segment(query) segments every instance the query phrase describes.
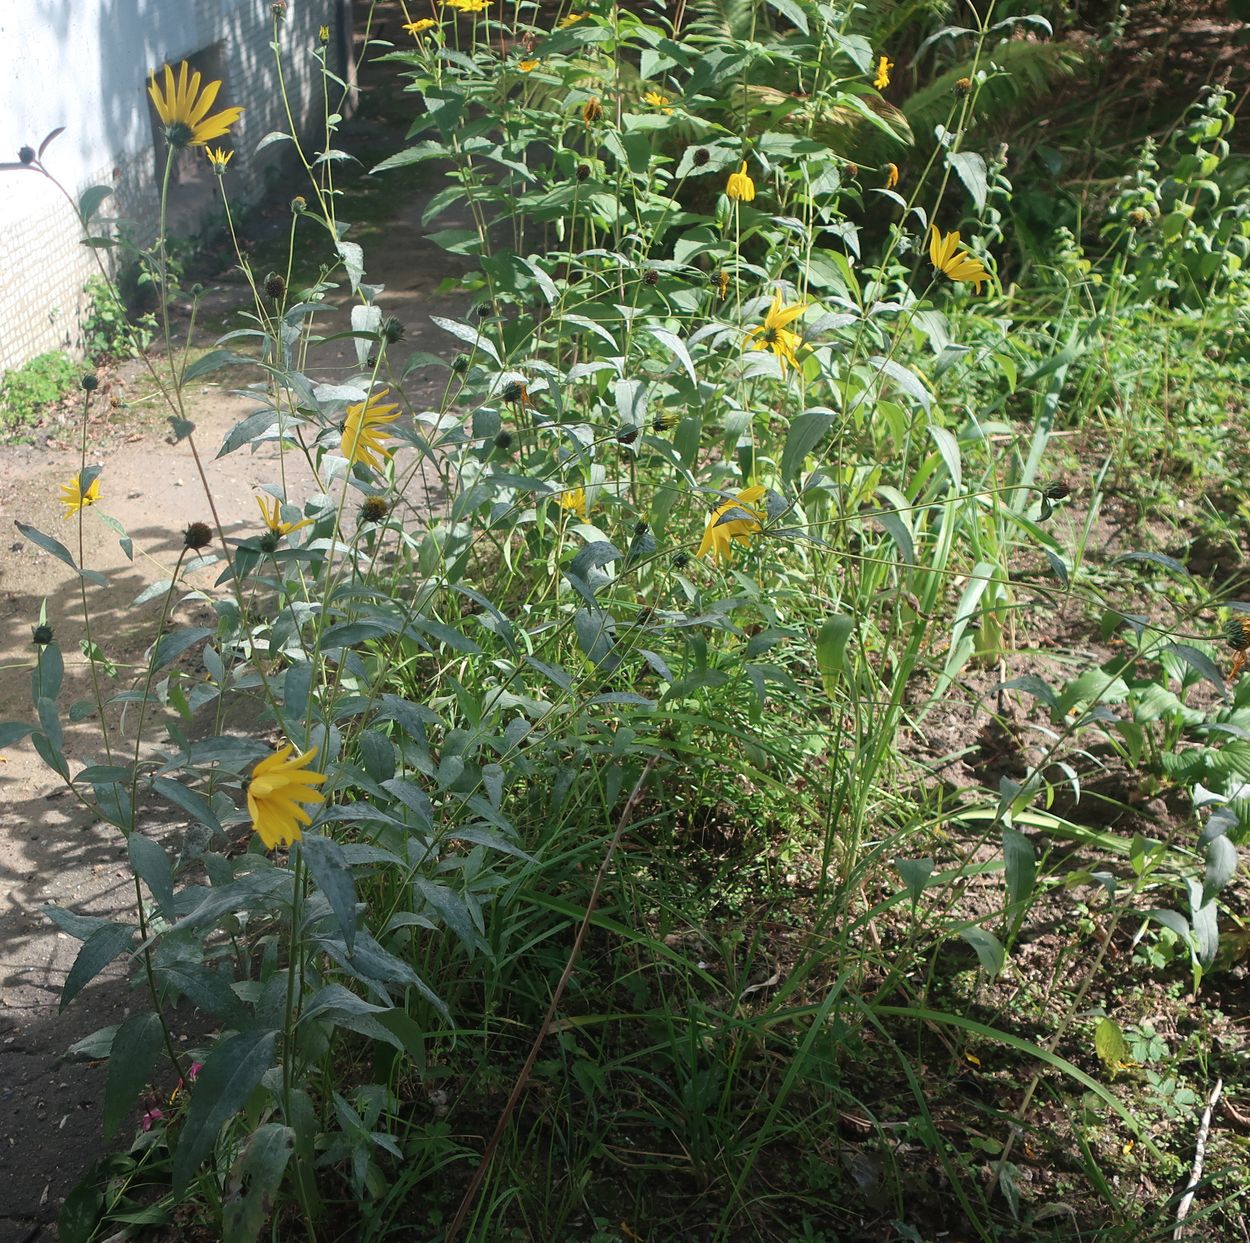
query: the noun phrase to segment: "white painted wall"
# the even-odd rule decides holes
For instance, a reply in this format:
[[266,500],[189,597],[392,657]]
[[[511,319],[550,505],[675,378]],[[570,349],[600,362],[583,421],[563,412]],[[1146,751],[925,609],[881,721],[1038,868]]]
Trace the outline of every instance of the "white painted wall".
[[[271,48],[272,22],[270,0],[0,0],[0,46],[6,50],[4,71],[0,75],[0,161],[15,161],[22,145],[36,147],[55,127],[67,127],[45,153],[45,163],[75,197],[90,184],[108,184],[115,190],[101,214],[126,216],[144,244],[156,234],[158,142],[146,90],[149,74],[165,63],[210,52],[208,67],[224,82],[215,107],[239,104],[246,109],[226,145],[236,149],[226,180],[232,204],[254,198],[289,144],[273,144],[255,158],[250,154],[266,132],[288,128]],[[76,350],[82,286],[96,268],[90,252],[81,245],[77,217],[61,195],[37,173],[0,171],[0,372],[50,349]],[[284,75],[296,124],[314,133],[321,114],[321,80],[315,53],[320,25],[332,28],[331,52],[350,46],[350,0],[289,0],[280,31]],[[207,178],[184,190],[179,220],[192,227],[196,218],[222,209],[213,200],[215,179]],[[180,158],[190,168],[204,158],[197,152]],[[331,67],[341,73],[341,59],[332,53]]]

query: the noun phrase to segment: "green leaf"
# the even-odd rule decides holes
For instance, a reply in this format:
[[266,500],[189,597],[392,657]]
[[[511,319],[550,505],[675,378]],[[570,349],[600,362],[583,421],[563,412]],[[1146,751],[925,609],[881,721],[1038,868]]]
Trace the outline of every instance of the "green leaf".
[[78,207],[79,214],[84,226],[88,226],[101,205],[113,192],[112,187],[105,185],[94,185],[83,191],[79,198]]
[[295,1145],[295,1133],[291,1128],[277,1123],[265,1123],[252,1134],[230,1171],[222,1204],[223,1243],[253,1243],[272,1214],[278,1191]]
[[801,413],[792,420],[787,433],[780,466],[782,478],[787,482],[796,480],[808,456],[835,424],[835,416],[830,412],[814,410]]
[[1031,839],[1014,828],[1003,827],[1003,843],[1007,892],[1007,902],[1013,924],[1018,925],[1024,914],[1033,892],[1036,876],[1036,855]]
[[92,932],[85,940],[66,978],[58,1007],[62,1012],[80,991],[106,966],[131,946],[135,929],[129,925],[109,923]]
[[910,860],[896,860],[894,865],[901,877],[911,897],[913,905],[917,904],[934,870],[935,862],[933,858],[926,857]]
[[825,692],[831,699],[835,697],[837,686],[845,671],[845,658],[847,644],[855,629],[855,620],[850,616],[838,614],[832,617],[822,624],[816,643],[817,663]]
[[162,1042],[162,1030],[159,1016],[154,1012],[148,1012],[128,1018],[117,1028],[111,1045],[103,1106],[103,1126],[105,1138],[110,1138],[148,1081]]
[[191,627],[182,629],[163,635],[157,644],[152,657],[152,669],[159,669],[171,663],[186,650],[216,633],[210,627]]
[[274,1031],[246,1031],[224,1039],[208,1056],[191,1091],[191,1104],[174,1154],[172,1176],[174,1195],[181,1197],[212,1148],[226,1122],[240,1110],[273,1063],[278,1032]]
[[24,537],[51,554],[63,563],[77,572],[78,568],[76,561],[66,546],[54,538],[19,520],[15,520],[15,524],[20,532]]
[[1100,1060],[1106,1065],[1113,1068],[1119,1067],[1130,1060],[1130,1051],[1119,1025],[1109,1017],[1102,1017],[1096,1026],[1094,1035],[1095,1051]]
[[975,951],[982,967],[992,983],[1002,969],[1006,960],[1005,950],[997,938],[986,930],[975,926],[962,930],[961,935]]
[[1203,905],[1210,903],[1228,884],[1236,873],[1238,865],[1238,852],[1236,846],[1227,836],[1220,835],[1213,838],[1207,846],[1205,873],[1203,887]]
[[954,170],[972,198],[975,209],[978,215],[985,209],[988,190],[986,162],[982,156],[974,152],[947,153],[947,163]]
[[58,1237],[64,1243],[89,1243],[94,1234],[104,1206],[103,1194],[97,1189],[101,1173],[94,1164],[66,1198],[59,1212],[57,1222]]
[[356,907],[357,899],[356,890],[350,868],[339,845],[330,838],[317,834],[305,834],[300,841],[300,850],[314,880],[328,901],[336,917],[349,953],[353,950],[357,929]]
[[146,885],[167,917],[172,916],[174,908],[174,893],[172,867],[165,850],[157,843],[138,832],[128,834],[128,852],[131,866],[135,873]]
[[[245,365],[258,366],[257,360],[226,349],[215,349],[205,354],[188,365],[183,374],[182,380],[184,384],[189,383],[224,367]],[[188,431],[193,429],[193,425],[188,425]],[[185,437],[186,431],[179,438]]]

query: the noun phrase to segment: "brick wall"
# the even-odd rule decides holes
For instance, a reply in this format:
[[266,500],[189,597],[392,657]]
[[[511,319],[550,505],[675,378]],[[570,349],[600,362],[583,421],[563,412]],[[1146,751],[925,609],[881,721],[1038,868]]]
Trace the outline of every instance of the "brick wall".
[[[109,185],[115,193],[100,209],[100,217],[124,216],[139,244],[151,244],[159,216],[159,168],[163,168],[164,146],[145,90],[149,73],[167,61],[176,65],[183,57],[223,84],[215,107],[241,105],[246,111],[223,144],[236,151],[225,180],[232,204],[242,206],[258,197],[280,162],[291,157],[291,143],[277,142],[255,150],[267,133],[289,128],[271,45],[273,33],[270,0],[69,0],[0,5],[0,44],[18,50],[0,84],[0,160],[15,160],[20,145],[38,146],[46,134],[61,124],[66,130],[48,149],[44,162],[75,198],[89,185]],[[78,352],[84,283],[98,270],[92,250],[82,245],[78,217],[62,195],[36,172],[0,172],[0,372],[52,349]],[[298,128],[313,150],[319,149],[323,89],[316,52],[320,26],[331,27],[330,66],[343,75],[341,49],[350,47],[351,0],[289,0],[279,36],[287,95]],[[178,156],[178,179],[171,193],[170,236],[190,234],[222,215],[215,182],[198,150]],[[99,251],[110,264],[117,251]]]

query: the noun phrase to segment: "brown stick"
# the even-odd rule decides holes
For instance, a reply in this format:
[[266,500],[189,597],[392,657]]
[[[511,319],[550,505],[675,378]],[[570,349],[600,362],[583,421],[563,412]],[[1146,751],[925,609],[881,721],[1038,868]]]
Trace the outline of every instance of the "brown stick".
[[529,1079],[543,1043],[570,978],[595,911],[604,879],[647,780],[658,759],[654,754],[649,760],[627,800],[594,882],[583,919],[579,927],[567,961],[544,1018],[535,1036],[525,1063],[515,1083],[478,1166],[444,1238],[444,1243],[453,1243],[470,1211],[509,1121]]
[[1218,1078],[1202,1117],[1195,1147],[1195,1156],[1188,1185],[1178,1208],[1176,1225],[1173,1236],[1174,1241],[1182,1239],[1185,1231],[1184,1221],[1189,1212],[1197,1187],[1201,1179],[1205,1158],[1205,1152],[1214,1109],[1222,1092],[1223,1080]]

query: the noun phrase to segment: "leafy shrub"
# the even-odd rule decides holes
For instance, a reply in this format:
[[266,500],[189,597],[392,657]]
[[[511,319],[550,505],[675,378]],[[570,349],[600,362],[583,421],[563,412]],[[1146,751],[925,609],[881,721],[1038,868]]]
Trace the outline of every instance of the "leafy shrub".
[[17,427],[34,422],[43,408],[60,400],[76,387],[82,369],[64,351],[53,351],[35,357],[20,367],[4,373],[0,380],[0,422],[9,427]]

